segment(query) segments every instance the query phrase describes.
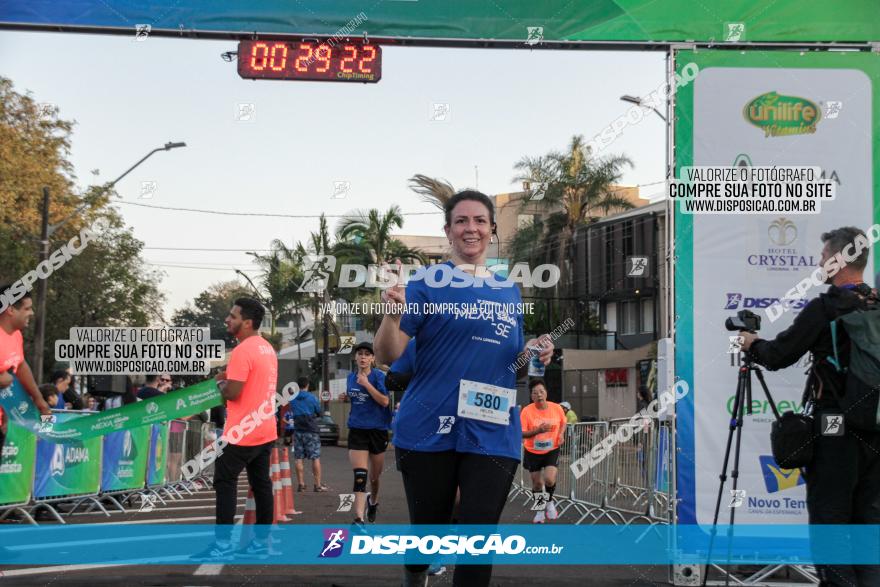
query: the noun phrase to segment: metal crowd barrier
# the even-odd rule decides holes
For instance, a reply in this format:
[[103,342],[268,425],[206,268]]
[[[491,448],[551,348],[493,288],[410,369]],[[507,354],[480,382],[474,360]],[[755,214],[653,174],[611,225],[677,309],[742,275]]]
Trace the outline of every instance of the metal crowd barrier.
[[[634,523],[669,524],[673,522],[674,492],[673,428],[671,420],[643,419],[631,423],[629,418],[608,421],[570,424],[566,428],[563,445],[560,449],[555,497],[560,518],[568,514],[574,524],[610,523],[617,525],[626,525]],[[588,454],[608,436],[617,436],[615,442],[602,459],[595,461],[590,468],[579,467],[580,475],[576,476],[571,467],[572,463]],[[529,504],[534,498],[529,473],[520,466],[520,473],[507,498],[512,501],[524,497],[523,506]]]

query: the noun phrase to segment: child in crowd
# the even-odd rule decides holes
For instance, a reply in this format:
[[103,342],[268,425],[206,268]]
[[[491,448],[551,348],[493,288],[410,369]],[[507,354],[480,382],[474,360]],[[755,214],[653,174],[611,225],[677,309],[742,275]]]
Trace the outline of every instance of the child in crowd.
[[53,407],[57,405],[59,395],[56,386],[52,384],[44,384],[39,386],[39,390],[43,398],[49,406]]

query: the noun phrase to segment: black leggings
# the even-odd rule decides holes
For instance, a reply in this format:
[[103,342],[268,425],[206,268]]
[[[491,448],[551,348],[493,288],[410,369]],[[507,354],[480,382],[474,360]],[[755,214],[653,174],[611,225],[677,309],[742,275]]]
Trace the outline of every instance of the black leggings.
[[[396,464],[403,477],[411,524],[450,524],[457,490],[461,493],[457,521],[461,524],[494,525],[498,523],[505,504],[518,463],[517,459],[451,451],[435,452],[411,451],[396,447]],[[491,578],[492,569],[491,565],[456,565],[452,585],[472,587],[488,586]],[[405,565],[409,571],[418,572],[427,569],[428,565]]]

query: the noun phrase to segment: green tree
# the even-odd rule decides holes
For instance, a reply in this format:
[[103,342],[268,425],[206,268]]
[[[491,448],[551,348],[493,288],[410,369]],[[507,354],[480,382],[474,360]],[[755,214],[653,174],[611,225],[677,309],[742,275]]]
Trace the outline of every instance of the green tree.
[[629,200],[617,193],[613,187],[622,177],[623,169],[633,164],[626,156],[593,157],[582,136],[575,135],[565,151],[554,151],[537,157],[525,156],[513,165],[518,172],[513,180],[517,182],[527,181],[533,186],[533,193],[543,193],[542,199],[523,198],[523,208],[536,201],[550,212],[544,222],[537,222],[514,237],[511,245],[519,259],[533,263],[548,262],[552,258],[560,270],[559,296],[570,301],[574,297],[571,278],[574,251],[572,244],[577,228],[597,217],[599,212],[606,215],[612,211],[629,209],[634,206]]
[[[15,282],[38,265],[41,218],[42,188],[48,186],[50,194],[49,222],[53,224],[69,218],[52,236],[49,248],[54,251],[100,217],[109,225],[100,238],[90,241],[82,251],[54,271],[47,280],[45,356],[43,376],[47,375],[55,361],[54,340],[68,338],[71,326],[145,326],[163,321],[161,306],[163,297],[157,288],[162,274],[149,269],[141,257],[143,243],[133,237],[116,212],[106,205],[113,192],[100,186],[91,186],[76,194],[73,167],[69,160],[73,122],[60,119],[57,107],[41,105],[29,94],[18,94],[9,79],[0,78],[0,282]],[[27,346],[33,348],[33,336],[31,330],[25,334]],[[90,204],[82,212],[77,209],[84,203]]]
[[[399,207],[395,205],[383,213],[377,209],[371,209],[367,211],[358,211],[345,216],[339,223],[336,233],[336,253],[347,261],[365,265],[381,265],[385,263],[391,264],[398,258],[404,263],[411,263],[417,261],[422,264],[427,263],[421,251],[408,247],[393,237],[394,230],[403,227],[404,219]],[[370,302],[379,302],[382,290],[374,287],[361,288],[360,298]],[[365,328],[375,333],[382,318],[376,314],[365,318]]]
[[236,298],[247,296],[251,296],[252,292],[248,287],[236,280],[214,283],[184,306],[173,313],[171,320],[172,325],[183,327],[209,327],[211,340],[224,340],[227,349],[234,347],[234,338],[226,332],[225,319]]
[[303,309],[309,307],[310,297],[306,292],[299,291],[303,278],[303,265],[306,255],[305,249],[300,243],[290,249],[281,241],[277,239],[271,243],[270,252],[264,255],[250,253],[263,270],[258,279],[259,286],[245,276],[248,281],[270,313],[272,321],[271,326],[271,336],[279,349],[281,340],[276,331],[277,322],[286,319],[294,321],[296,331],[296,342],[299,353],[301,330],[303,318]]

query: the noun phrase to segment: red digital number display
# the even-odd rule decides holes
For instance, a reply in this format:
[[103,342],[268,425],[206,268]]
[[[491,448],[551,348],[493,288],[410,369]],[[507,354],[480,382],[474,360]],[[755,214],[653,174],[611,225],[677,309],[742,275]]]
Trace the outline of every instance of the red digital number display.
[[381,79],[381,46],[352,42],[290,42],[249,40],[239,42],[238,55],[238,72],[241,77],[247,79],[266,79],[332,81],[375,83]]

